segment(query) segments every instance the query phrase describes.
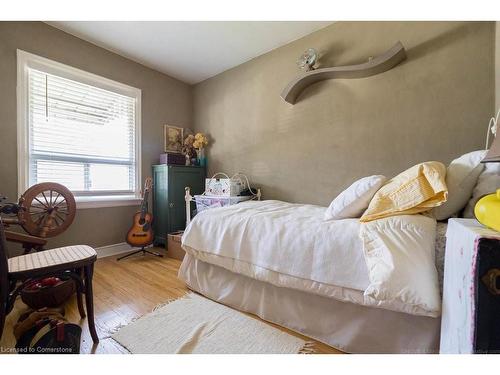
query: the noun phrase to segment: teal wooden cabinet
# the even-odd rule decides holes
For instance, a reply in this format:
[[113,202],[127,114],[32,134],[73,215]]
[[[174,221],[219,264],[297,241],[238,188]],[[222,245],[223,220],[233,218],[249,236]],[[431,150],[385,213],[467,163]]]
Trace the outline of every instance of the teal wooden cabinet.
[[153,227],[155,239],[154,240],[155,245],[165,245],[167,241],[167,234],[176,231],[185,229],[186,216],[185,211],[185,187],[189,186],[191,190],[191,194],[202,194],[205,188],[205,181],[206,173],[204,167],[192,166],[160,165],[153,165]]

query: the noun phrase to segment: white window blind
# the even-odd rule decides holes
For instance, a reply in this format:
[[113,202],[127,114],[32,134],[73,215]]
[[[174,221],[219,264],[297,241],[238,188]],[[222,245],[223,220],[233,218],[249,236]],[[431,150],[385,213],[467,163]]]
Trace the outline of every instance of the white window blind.
[[105,90],[101,88],[34,69],[28,68],[28,109],[27,113],[28,131],[28,163],[29,185],[48,181],[61,183],[69,188],[76,196],[132,194],[136,192],[136,98]]

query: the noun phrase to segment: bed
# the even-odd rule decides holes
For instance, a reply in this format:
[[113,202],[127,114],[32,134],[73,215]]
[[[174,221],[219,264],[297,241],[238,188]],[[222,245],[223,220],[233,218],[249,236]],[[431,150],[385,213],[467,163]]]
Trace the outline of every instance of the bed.
[[[325,208],[319,206],[294,204],[277,201],[243,202],[233,206],[211,209],[197,215],[186,228],[181,242],[186,254],[178,274],[191,289],[219,302],[298,332],[349,353],[437,353],[439,348],[440,312],[438,308],[428,309],[403,301],[373,299],[364,292],[374,285],[364,252],[359,219],[328,221],[323,220]],[[405,220],[420,220],[417,226],[428,227],[424,237],[415,238],[416,242],[427,243],[428,257],[432,256],[432,265],[427,267],[425,279],[434,280],[434,284],[426,286],[435,289],[438,296],[432,296],[431,302],[440,306],[439,291],[442,287],[445,225],[423,215],[392,219],[406,224]],[[409,267],[406,272],[412,274]]]

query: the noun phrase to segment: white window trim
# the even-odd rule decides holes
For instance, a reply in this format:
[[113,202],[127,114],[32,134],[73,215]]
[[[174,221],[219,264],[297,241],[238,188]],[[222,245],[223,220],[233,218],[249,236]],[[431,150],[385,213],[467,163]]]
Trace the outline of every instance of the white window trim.
[[29,68],[37,69],[49,73],[135,98],[136,102],[135,119],[136,123],[135,136],[136,178],[134,195],[86,196],[75,197],[77,208],[89,208],[137,205],[141,202],[140,190],[142,182],[141,163],[141,103],[142,91],[137,88],[130,86],[42,57],[17,49],[17,146],[18,168],[18,196],[22,194],[29,188],[29,169],[28,162],[29,142],[28,119],[28,93],[29,87],[28,72]]
[[75,197],[77,208],[81,209],[94,208],[112,207],[125,206],[130,206],[141,205],[142,199],[134,195],[127,195],[125,196],[107,196]]

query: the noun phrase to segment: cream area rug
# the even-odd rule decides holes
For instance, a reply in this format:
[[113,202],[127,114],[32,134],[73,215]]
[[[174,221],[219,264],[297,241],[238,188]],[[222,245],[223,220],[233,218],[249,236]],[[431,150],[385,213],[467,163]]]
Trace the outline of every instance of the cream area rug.
[[175,300],[157,308],[153,312],[142,317],[119,330],[111,337],[133,354],[172,354],[176,353],[219,354],[289,354],[312,352],[311,343],[300,339],[228,307],[217,303],[193,293],[189,293],[185,297]]

